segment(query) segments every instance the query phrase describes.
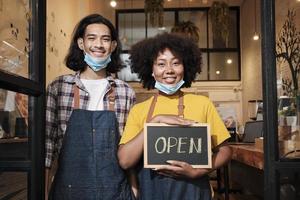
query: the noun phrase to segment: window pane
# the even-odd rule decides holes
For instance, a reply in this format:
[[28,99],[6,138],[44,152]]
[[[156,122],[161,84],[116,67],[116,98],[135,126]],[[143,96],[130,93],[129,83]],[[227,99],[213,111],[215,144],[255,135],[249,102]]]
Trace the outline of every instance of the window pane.
[[170,32],[172,27],[175,25],[175,16],[174,12],[164,12],[164,22],[163,27],[152,27],[148,19],[148,23],[147,28],[148,26],[147,33],[147,37],[152,37],[160,33],[166,32]]
[[145,20],[145,14],[143,13],[120,13],[119,16],[118,31],[119,29],[119,37],[122,44],[122,49],[125,50],[129,50],[132,44],[133,44],[145,38],[146,37]]
[[21,159],[28,159],[28,96],[10,91],[0,89],[0,159],[12,158]]
[[209,20],[209,48],[237,48],[238,33],[237,32],[237,11],[233,10],[230,10],[229,24],[228,31],[229,29],[228,36],[228,40],[227,42],[223,39],[219,33],[224,33],[224,31],[221,31],[217,28],[215,33],[214,33],[210,17]]
[[200,74],[197,74],[196,80],[208,80],[208,70],[207,57],[207,53],[202,53],[202,70]]
[[227,52],[221,53],[210,53],[209,56],[209,74],[210,80],[239,80],[238,56],[238,53]]
[[[27,0],[22,1],[16,0],[9,1],[0,1],[1,6],[0,15],[1,20],[0,33],[0,69],[9,72],[28,78],[28,67],[29,39],[29,24],[31,13],[29,9],[29,1]],[[16,11],[18,12],[11,12]]]
[[198,46],[201,48],[207,48],[207,12],[205,11],[180,11],[178,12],[179,18],[179,22],[184,21],[190,21],[194,23],[199,29],[199,41]]
[[0,199],[13,199],[18,200],[16,199],[25,200],[27,199],[27,173],[25,172],[4,172],[0,171]]

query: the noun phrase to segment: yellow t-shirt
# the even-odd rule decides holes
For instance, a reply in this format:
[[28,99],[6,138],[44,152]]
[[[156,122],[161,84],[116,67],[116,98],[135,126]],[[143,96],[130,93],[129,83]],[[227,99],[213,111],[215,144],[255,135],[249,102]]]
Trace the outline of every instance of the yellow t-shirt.
[[[184,118],[194,120],[200,123],[206,123],[210,124],[210,128],[212,139],[212,147],[217,146],[230,137],[230,135],[227,130],[224,124],[211,101],[207,97],[198,95],[190,94],[184,94]],[[148,113],[153,97],[141,103],[135,105],[130,111],[123,134],[121,138],[120,144],[124,144],[132,140],[135,136],[139,134],[144,127]],[[178,96],[165,96],[159,95],[156,103],[154,111],[152,117],[159,114],[169,114],[178,115]]]

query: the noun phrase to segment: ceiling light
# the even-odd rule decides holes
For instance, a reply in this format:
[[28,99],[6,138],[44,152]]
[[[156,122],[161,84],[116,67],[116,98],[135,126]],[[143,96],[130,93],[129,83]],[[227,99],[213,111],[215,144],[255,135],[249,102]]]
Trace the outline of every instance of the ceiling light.
[[227,61],[227,64],[231,64],[232,63],[232,59],[227,59],[226,63]]
[[115,0],[111,0],[110,3],[111,7],[116,7],[117,3]]
[[256,33],[254,33],[253,40],[259,40],[259,35]]

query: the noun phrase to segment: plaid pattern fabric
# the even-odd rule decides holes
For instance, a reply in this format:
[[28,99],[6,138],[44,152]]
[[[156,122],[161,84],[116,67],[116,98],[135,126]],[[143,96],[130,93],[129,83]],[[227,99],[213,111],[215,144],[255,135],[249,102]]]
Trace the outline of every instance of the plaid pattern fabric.
[[[60,149],[62,145],[63,137],[65,133],[68,121],[73,109],[73,101],[74,97],[73,88],[74,83],[79,89],[80,98],[80,102],[79,109],[87,109],[89,101],[89,94],[85,88],[80,80],[80,73],[78,72],[74,75],[64,75],[57,78],[51,83],[48,85],[47,92],[46,119],[46,139],[45,144],[46,158],[45,163],[46,167],[50,167],[54,159],[58,156]],[[134,91],[128,84],[122,81],[111,77],[107,77],[107,79],[111,84],[108,84],[106,91],[108,92],[112,84],[115,85],[115,111],[116,115],[119,125],[120,134],[122,134],[130,108],[132,107],[136,100]],[[109,106],[109,102],[106,94],[103,100],[104,106],[104,110],[108,110]]]

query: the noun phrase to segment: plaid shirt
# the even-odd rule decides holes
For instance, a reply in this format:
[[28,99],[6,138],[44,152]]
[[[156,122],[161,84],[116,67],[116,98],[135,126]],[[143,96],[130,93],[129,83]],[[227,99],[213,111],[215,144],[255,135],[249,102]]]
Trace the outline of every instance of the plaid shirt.
[[[46,123],[46,145],[45,143],[46,158],[45,163],[46,167],[51,167],[52,162],[59,154],[62,144],[64,134],[65,134],[67,123],[72,112],[73,108],[73,103],[74,95],[73,90],[73,86],[75,83],[80,90],[80,109],[87,109],[89,101],[89,94],[80,80],[80,73],[78,72],[74,75],[64,75],[57,78],[51,83],[49,85],[47,89]],[[122,134],[129,111],[135,102],[135,93],[129,85],[122,81],[111,77],[107,77],[108,82],[115,82],[115,109],[116,115],[119,125],[120,134]],[[109,83],[106,89],[106,93],[103,100],[104,110],[108,110],[109,102],[108,103],[107,93],[111,87]]]

